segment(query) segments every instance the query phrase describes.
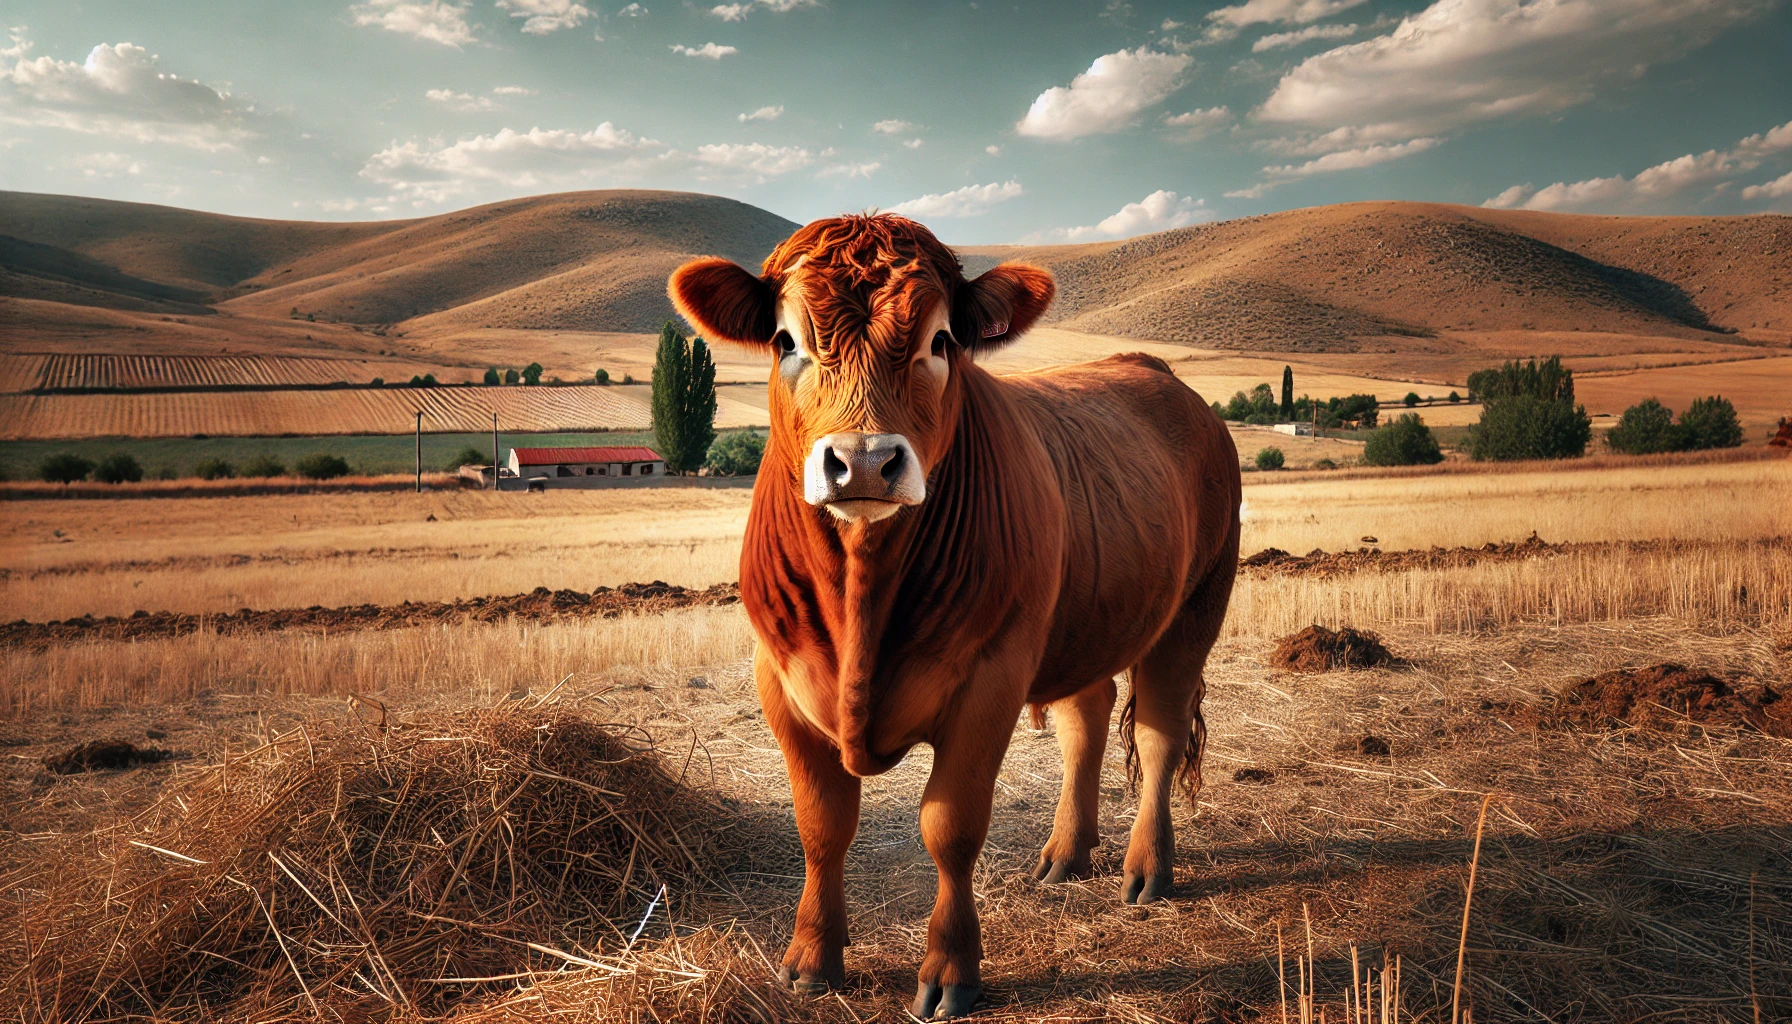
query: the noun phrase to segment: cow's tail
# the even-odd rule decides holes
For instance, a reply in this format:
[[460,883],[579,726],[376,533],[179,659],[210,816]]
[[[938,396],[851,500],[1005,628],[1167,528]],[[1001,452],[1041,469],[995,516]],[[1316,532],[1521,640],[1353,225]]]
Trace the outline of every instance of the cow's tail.
[[[1198,809],[1196,799],[1203,784],[1201,765],[1207,731],[1199,701],[1196,702],[1190,734],[1181,765],[1177,773],[1177,780],[1185,791],[1191,808]],[[1125,766],[1130,789],[1136,794],[1140,779],[1140,766],[1136,744],[1136,694],[1130,694],[1122,710],[1119,731],[1125,757]]]

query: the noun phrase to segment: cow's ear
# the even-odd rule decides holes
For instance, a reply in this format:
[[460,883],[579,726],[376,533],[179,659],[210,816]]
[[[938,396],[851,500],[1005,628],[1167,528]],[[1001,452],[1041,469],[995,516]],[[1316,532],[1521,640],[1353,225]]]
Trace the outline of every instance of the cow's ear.
[[1028,264],[1004,263],[993,268],[961,288],[955,302],[952,331],[960,343],[973,352],[992,350],[1016,339],[1023,334],[1045,313],[1055,294],[1055,280],[1049,271]]
[[719,258],[703,258],[686,263],[673,273],[668,284],[668,294],[674,306],[698,332],[709,339],[754,346],[769,346],[775,332],[775,297],[769,284],[733,262]]

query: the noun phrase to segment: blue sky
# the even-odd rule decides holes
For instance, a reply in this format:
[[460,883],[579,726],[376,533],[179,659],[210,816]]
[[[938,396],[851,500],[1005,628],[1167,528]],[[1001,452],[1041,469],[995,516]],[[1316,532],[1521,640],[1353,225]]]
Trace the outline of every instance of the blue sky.
[[607,186],[689,189],[737,197],[798,221],[875,206],[914,214],[952,242],[1095,241],[1213,219],[1359,199],[1409,199],[1598,213],[1792,213],[1792,2],[1705,0],[1249,0],[1224,6],[1103,0],[1081,3],[640,0],[367,0],[325,3],[14,1],[0,45],[0,187],[162,203],[257,217],[348,220],[419,216],[525,194]]

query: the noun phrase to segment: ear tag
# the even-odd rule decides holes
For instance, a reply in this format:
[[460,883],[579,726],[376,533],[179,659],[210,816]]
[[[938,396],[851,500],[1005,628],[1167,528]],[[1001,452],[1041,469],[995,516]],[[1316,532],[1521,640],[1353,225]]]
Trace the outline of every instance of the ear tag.
[[997,321],[983,328],[981,336],[987,339],[1001,336],[1007,334],[1009,327],[1009,322],[1005,321]]

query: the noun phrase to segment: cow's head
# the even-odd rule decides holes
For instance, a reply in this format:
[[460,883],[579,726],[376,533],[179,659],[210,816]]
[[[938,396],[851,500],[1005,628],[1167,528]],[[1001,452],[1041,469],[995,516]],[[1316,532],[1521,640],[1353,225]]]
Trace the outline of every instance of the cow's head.
[[724,259],[697,259],[674,272],[667,289],[676,308],[706,337],[760,348],[771,355],[770,406],[774,438],[768,454],[788,459],[808,502],[845,521],[876,521],[927,498],[927,476],[950,448],[962,394],[958,379],[969,355],[999,347],[1026,331],[1048,307],[1055,290],[1049,272],[1022,264],[1004,264],[966,282],[956,256],[924,227],[901,216],[882,214],[814,221],[791,236],[766,259],[760,277]]

